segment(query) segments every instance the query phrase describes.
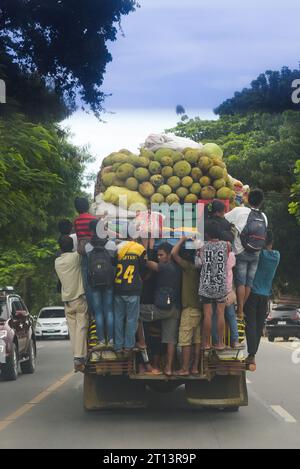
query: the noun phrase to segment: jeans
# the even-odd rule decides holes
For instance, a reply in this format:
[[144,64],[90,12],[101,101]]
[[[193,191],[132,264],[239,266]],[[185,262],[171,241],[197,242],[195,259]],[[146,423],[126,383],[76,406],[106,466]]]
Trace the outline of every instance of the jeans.
[[88,260],[87,256],[81,256],[81,267],[83,284],[85,292],[86,300],[87,300],[88,308],[89,315],[95,317],[95,313],[93,307],[92,289],[88,281]]
[[140,310],[140,296],[131,296],[115,295],[114,300],[115,322],[115,350],[120,352],[123,348],[128,349],[132,349],[135,345],[135,335],[137,330],[139,314]]
[[[225,307],[225,319],[228,324],[230,328],[230,332],[231,342],[238,342],[239,340],[238,328],[235,310],[235,308],[233,304]],[[212,318],[212,332],[213,344],[214,344],[218,343],[217,324],[217,318],[216,311],[214,310]]]
[[236,265],[234,271],[235,283],[236,287],[242,286],[246,286],[252,288],[254,280],[258,265],[260,253],[258,252],[251,253],[246,251],[244,251],[236,256]]
[[256,355],[259,347],[265,321],[267,315],[268,307],[268,297],[251,293],[245,305],[244,313],[245,311],[246,334],[248,353],[250,355]]
[[91,289],[92,300],[93,304],[93,309],[95,316],[97,335],[99,342],[105,342],[105,335],[107,335],[107,342],[113,340],[114,336],[114,324],[113,301],[113,287],[98,289]]

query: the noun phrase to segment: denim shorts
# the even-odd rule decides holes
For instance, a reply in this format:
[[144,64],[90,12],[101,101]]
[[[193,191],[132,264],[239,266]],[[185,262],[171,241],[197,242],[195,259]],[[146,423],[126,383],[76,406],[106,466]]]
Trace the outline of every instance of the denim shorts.
[[234,272],[235,287],[246,286],[252,288],[259,261],[260,252],[251,253],[246,251],[246,250],[236,256],[236,264]]

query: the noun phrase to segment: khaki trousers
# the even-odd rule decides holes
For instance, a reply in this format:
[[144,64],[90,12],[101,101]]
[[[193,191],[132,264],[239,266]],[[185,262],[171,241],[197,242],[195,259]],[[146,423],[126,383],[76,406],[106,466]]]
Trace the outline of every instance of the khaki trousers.
[[88,309],[87,303],[84,297],[81,297],[73,301],[65,304],[65,313],[68,324],[70,337],[73,353],[74,358],[85,358],[87,355],[87,334],[89,322]]

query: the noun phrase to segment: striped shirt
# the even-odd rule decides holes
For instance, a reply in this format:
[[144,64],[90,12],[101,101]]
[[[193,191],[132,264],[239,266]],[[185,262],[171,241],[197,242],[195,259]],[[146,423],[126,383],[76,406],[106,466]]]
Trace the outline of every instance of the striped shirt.
[[83,239],[90,239],[92,238],[92,234],[89,229],[89,224],[92,220],[96,220],[98,219],[94,216],[88,213],[83,213],[78,216],[74,221],[74,227],[77,237],[78,240]]

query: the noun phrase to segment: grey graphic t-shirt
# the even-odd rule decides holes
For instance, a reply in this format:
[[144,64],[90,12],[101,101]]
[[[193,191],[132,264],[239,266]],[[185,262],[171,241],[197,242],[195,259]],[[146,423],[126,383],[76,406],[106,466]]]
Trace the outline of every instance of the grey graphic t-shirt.
[[200,250],[199,255],[196,259],[196,265],[201,266],[199,286],[199,296],[203,296],[207,298],[218,299],[225,298],[227,294],[227,256],[228,258],[227,249],[227,243],[223,241],[209,241],[204,243],[204,245]]

